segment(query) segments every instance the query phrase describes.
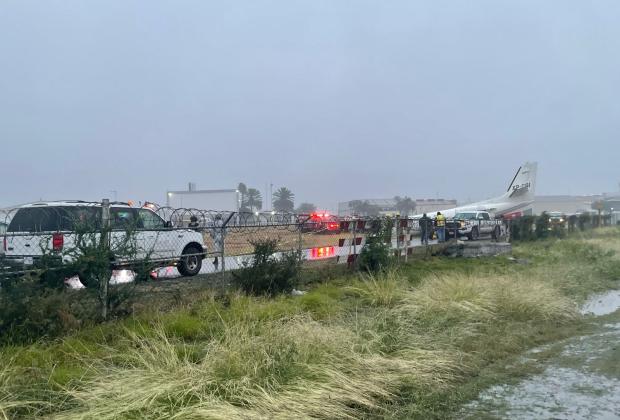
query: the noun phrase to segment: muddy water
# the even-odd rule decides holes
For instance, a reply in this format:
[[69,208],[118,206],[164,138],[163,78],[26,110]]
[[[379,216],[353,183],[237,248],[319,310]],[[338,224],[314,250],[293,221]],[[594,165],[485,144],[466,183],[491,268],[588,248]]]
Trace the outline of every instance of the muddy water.
[[[597,318],[598,326],[597,331],[591,335],[572,338],[561,343],[563,349],[550,360],[545,361],[545,368],[543,372],[517,384],[495,386],[482,393],[477,400],[467,405],[458,417],[467,418],[535,419],[620,419],[620,291],[613,291],[592,298],[581,308],[583,313]],[[545,348],[531,350],[523,359],[523,364],[536,359],[536,354],[543,352]]]

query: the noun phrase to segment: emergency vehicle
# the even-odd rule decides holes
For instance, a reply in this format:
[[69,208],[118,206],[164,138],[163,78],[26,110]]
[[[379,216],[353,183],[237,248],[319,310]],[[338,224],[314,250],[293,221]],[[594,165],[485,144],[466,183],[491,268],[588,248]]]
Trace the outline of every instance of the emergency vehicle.
[[304,223],[302,226],[302,232],[331,233],[340,233],[340,221],[338,217],[327,212],[314,212],[307,215],[308,219]]

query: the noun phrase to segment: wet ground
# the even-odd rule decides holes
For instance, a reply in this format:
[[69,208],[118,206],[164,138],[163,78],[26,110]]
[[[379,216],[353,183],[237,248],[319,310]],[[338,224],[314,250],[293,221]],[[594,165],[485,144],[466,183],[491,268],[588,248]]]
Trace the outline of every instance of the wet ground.
[[520,363],[538,363],[538,355],[548,352],[552,346],[560,347],[551,359],[544,358],[539,362],[544,364],[542,373],[515,384],[494,386],[481,394],[478,399],[467,405],[458,417],[467,418],[530,419],[620,419],[620,291],[612,291],[605,294],[593,297],[581,308],[584,314],[593,318],[596,326],[595,331],[590,335],[572,338],[556,344],[532,350],[524,356]]

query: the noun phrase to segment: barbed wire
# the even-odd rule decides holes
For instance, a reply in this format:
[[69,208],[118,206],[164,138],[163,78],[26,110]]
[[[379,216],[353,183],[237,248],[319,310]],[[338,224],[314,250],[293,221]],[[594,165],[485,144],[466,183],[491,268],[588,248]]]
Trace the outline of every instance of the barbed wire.
[[[418,221],[387,216],[319,218],[315,215],[280,212],[220,211],[191,208],[176,208],[149,203],[139,207],[132,207],[125,203],[110,203],[111,238],[122,241],[131,236],[139,255],[148,255],[153,261],[161,263],[166,276],[179,276],[183,270],[173,268],[192,256],[205,258],[199,273],[206,274],[238,268],[252,256],[255,240],[276,240],[281,253],[291,250],[303,251],[311,260],[327,257],[345,257],[360,250],[363,238],[387,227],[414,230],[418,228]],[[57,202],[47,204],[40,203],[0,210],[0,235],[4,240],[0,253],[0,273],[13,275],[35,272],[37,263],[41,256],[51,251],[61,256],[63,248],[73,246],[77,234],[99,235],[102,231],[100,203],[74,202]],[[193,246],[193,252],[187,251],[187,246]],[[15,266],[15,262],[31,266]]]

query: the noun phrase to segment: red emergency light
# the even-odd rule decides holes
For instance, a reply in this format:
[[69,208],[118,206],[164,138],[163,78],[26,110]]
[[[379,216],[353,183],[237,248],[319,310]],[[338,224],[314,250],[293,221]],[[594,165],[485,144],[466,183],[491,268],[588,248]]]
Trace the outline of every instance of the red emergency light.
[[312,248],[311,251],[311,258],[313,259],[317,259],[333,257],[335,254],[335,248],[332,246],[328,246],[326,247],[322,247]]
[[341,225],[337,222],[328,222],[326,228],[328,229],[326,230],[334,231],[339,230],[340,226]]

